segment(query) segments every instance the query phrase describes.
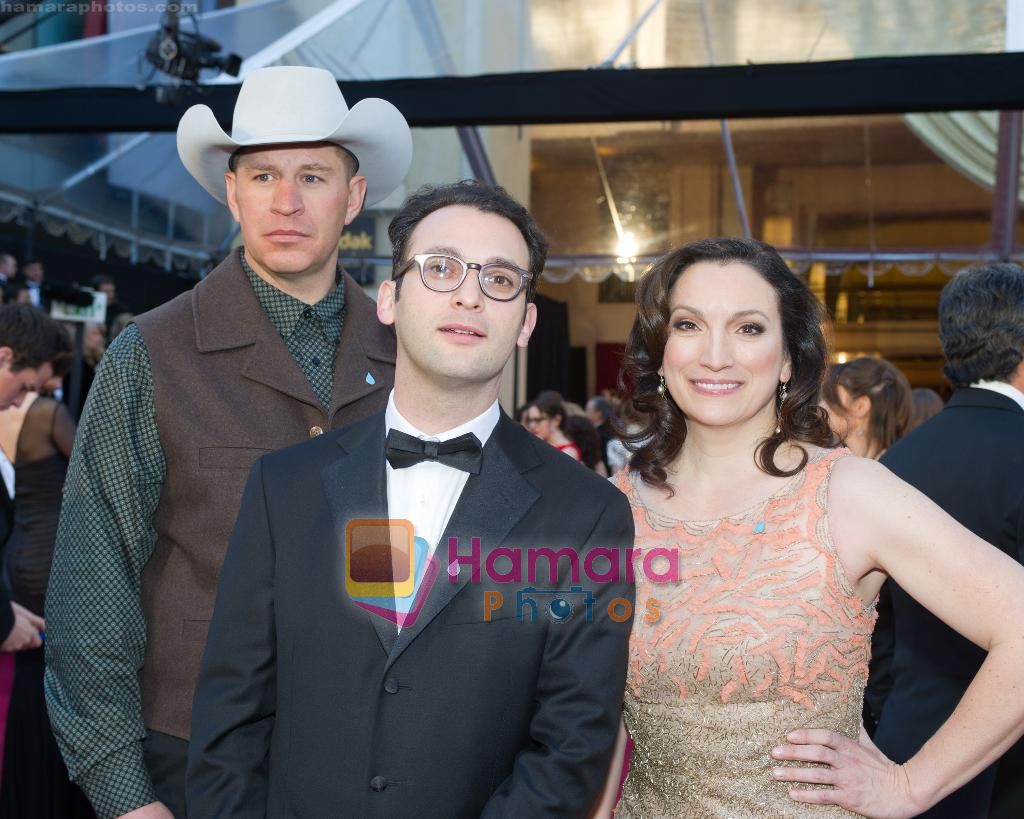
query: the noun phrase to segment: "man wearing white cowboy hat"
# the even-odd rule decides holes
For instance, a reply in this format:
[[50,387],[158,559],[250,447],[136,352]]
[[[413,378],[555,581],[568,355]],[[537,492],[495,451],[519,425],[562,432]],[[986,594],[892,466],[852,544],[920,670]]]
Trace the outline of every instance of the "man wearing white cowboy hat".
[[389,102],[371,98],[348,108],[335,80],[326,70],[277,66],[252,72],[241,86],[230,135],[225,134],[206,105],[192,106],[180,120],[176,142],[183,164],[208,193],[227,204],[241,228],[242,245],[190,292],[136,319],[109,348],[90,393],[70,468],[47,601],[47,703],[71,777],[82,786],[100,817],[184,817],[184,779],[192,697],[221,564],[249,468],[259,455],[368,416],[384,407],[394,378],[395,338],[377,319],[373,303],[338,265],[339,236],[365,205],[380,202],[400,184],[411,161],[411,136],[404,118]]

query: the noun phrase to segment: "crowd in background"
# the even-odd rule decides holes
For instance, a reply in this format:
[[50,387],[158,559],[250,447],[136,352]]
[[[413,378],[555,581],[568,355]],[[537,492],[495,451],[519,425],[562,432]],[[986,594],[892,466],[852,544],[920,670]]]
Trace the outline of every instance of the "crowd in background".
[[[47,310],[52,299],[59,299],[60,294],[67,291],[67,286],[51,286],[46,279],[44,262],[37,257],[20,263],[12,253],[0,251],[0,304],[29,304]],[[106,296],[106,321],[101,326],[104,338],[109,342],[132,318],[132,309],[118,299],[116,282],[112,276],[102,273],[76,283],[71,287],[87,287]]]
[[[66,337],[52,363],[52,377],[7,408],[0,410],[0,473],[3,479],[0,501],[8,518],[3,553],[3,579],[24,618],[29,638],[18,645],[6,645],[0,656],[0,765],[0,817],[50,816],[54,810],[66,817],[92,817],[92,810],[79,790],[71,785],[51,731],[43,695],[43,636],[45,632],[44,603],[65,478],[79,418],[98,366],[110,342],[132,320],[132,312],[118,300],[114,278],[100,273],[84,284],[106,295],[106,322],[84,322],[77,394],[70,388],[75,362],[75,337],[79,325],[67,321],[61,325]],[[14,255],[0,252],[0,303],[27,306],[47,313],[51,300],[60,298],[61,289],[46,286],[44,263],[36,258],[20,265]],[[38,801],[40,793],[47,793],[45,805]]]
[[564,399],[557,391],[545,390],[532,401],[518,408],[515,417],[527,430],[604,477],[610,477],[625,468],[628,461],[628,453],[620,437],[619,407],[621,400],[613,395],[592,397],[584,407]]
[[[906,376],[893,364],[883,358],[867,356],[832,365],[822,389],[821,403],[838,438],[855,454],[877,460],[899,439],[944,408],[944,399],[932,388],[912,388]],[[545,390],[516,410],[516,419],[530,432],[602,476],[611,477],[628,466],[631,453],[622,439],[623,434],[636,428],[636,423],[625,418],[622,398],[611,391],[589,399],[584,408],[555,391]]]

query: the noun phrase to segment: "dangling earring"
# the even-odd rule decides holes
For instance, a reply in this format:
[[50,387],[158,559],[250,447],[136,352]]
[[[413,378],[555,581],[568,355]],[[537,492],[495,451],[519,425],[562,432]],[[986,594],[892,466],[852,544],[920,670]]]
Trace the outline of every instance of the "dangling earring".
[[666,392],[666,384],[665,380],[664,375],[659,375],[660,381],[657,388],[657,393],[664,399]]
[[787,383],[780,383],[778,394],[778,398],[777,425],[775,429],[775,434],[777,435],[781,433],[781,414],[783,405],[788,396]]

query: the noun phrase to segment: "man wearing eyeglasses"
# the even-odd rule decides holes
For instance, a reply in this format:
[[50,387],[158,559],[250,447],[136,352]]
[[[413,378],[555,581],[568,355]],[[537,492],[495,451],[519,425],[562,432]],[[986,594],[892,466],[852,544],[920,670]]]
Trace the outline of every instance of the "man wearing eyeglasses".
[[607,773],[621,705],[634,591],[624,569],[634,530],[627,502],[612,486],[532,436],[502,412],[497,401],[502,371],[517,345],[525,348],[537,319],[533,298],[546,255],[546,242],[529,213],[499,188],[465,182],[421,191],[409,199],[390,225],[395,273],[377,294],[378,318],[396,329],[398,348],[394,389],[384,413],[257,461],[250,477],[226,559],[195,700],[187,787],[189,816],[532,817],[587,816]]

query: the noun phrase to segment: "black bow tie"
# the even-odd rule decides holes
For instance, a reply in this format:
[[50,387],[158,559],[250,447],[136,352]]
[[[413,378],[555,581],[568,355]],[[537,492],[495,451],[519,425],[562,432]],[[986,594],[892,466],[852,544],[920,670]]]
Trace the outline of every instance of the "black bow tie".
[[388,432],[386,443],[386,457],[389,464],[396,469],[406,468],[424,461],[435,461],[472,474],[479,474],[481,470],[481,443],[473,433],[468,433],[443,442],[424,440],[393,429]]

